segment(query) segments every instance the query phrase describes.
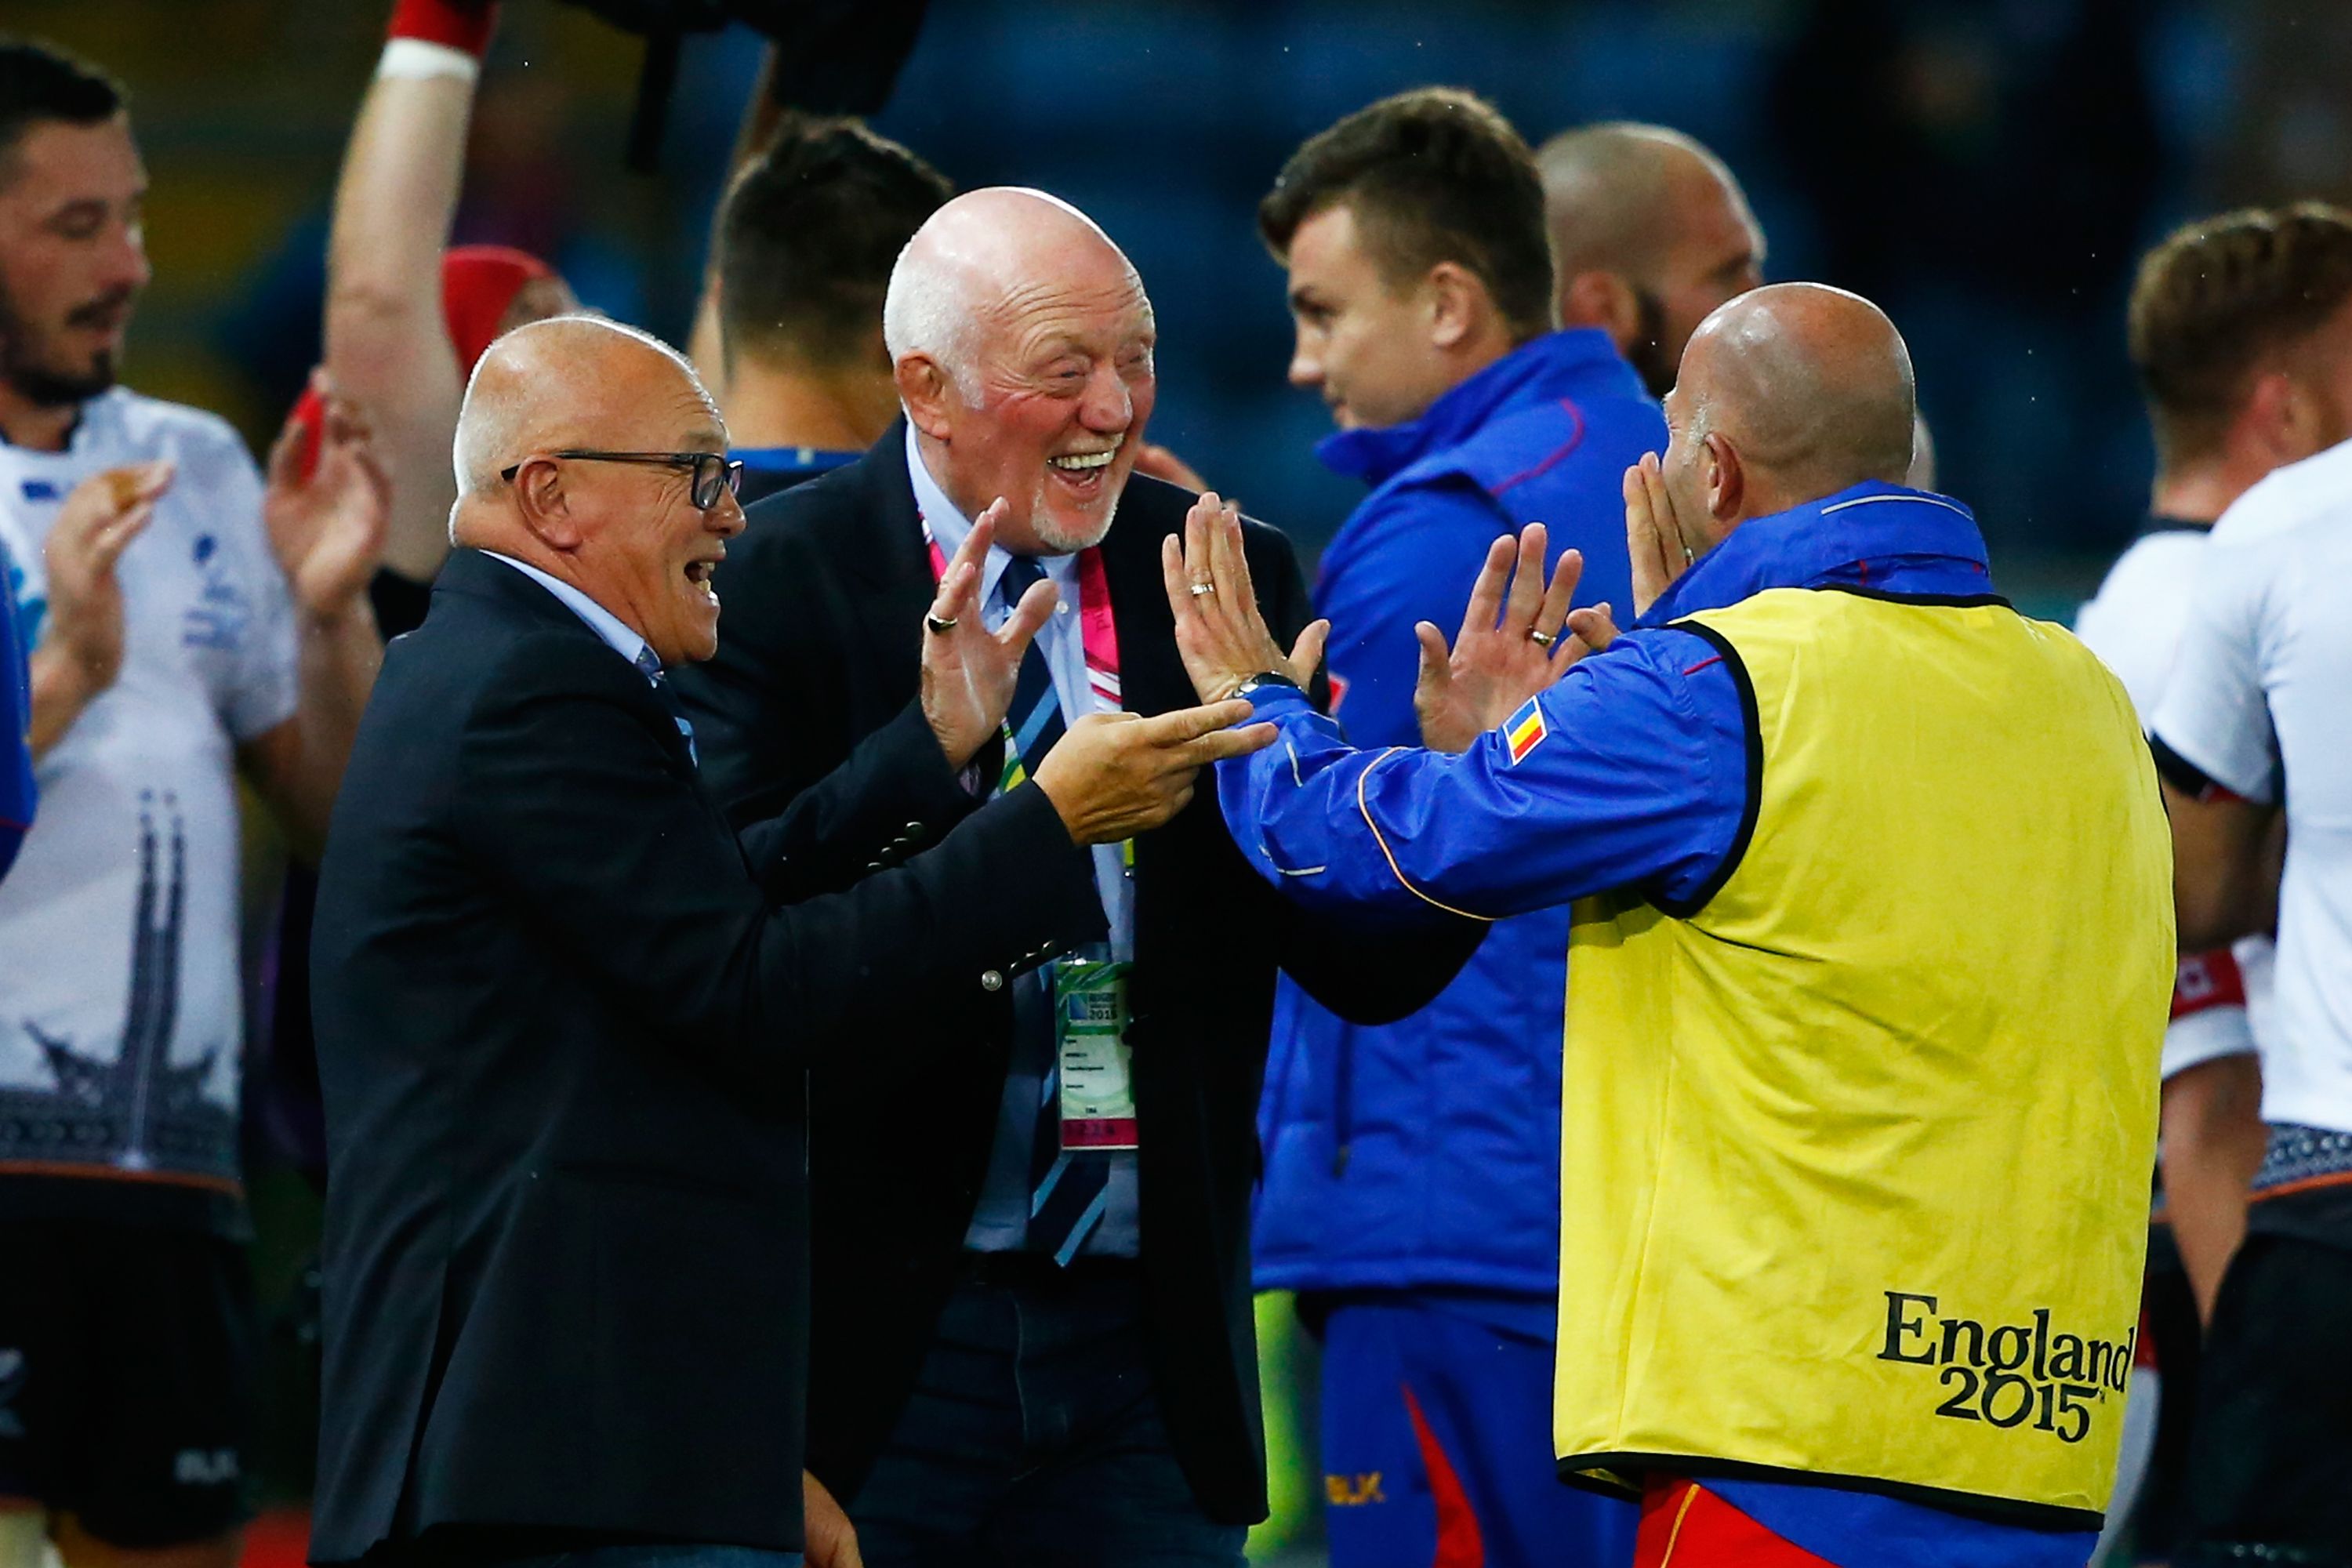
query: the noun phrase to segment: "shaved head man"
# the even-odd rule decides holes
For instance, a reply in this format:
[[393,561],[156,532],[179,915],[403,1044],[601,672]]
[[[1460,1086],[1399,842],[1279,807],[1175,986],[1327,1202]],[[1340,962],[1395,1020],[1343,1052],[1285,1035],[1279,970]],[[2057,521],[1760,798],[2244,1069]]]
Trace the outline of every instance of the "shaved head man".
[[[1092,937],[949,984],[917,983],[871,1029],[869,1061],[816,1069],[810,1468],[843,1498],[874,1568],[950,1563],[1240,1568],[1246,1526],[1266,1512],[1247,1257],[1255,1113],[1278,966],[1356,1014],[1411,1011],[1444,986],[1476,932],[1366,937],[1292,915],[1234,857],[1209,788],[1164,826],[1096,850],[1087,888],[1098,924]],[[1165,613],[1161,543],[1223,513],[1218,503],[1134,469],[1155,398],[1153,313],[1135,268],[1093,220],[1045,192],[992,187],[947,202],[917,230],[893,268],[881,321],[904,417],[858,460],[754,504],[727,563],[728,631],[716,658],[679,681],[711,778],[731,810],[768,809],[889,742],[932,685],[923,649],[1037,617],[1001,735],[967,776],[977,798],[1010,791],[1086,734],[1146,729],[1193,707]],[[1258,678],[1318,687],[1305,584],[1286,540],[1258,522],[1235,522],[1260,605],[1294,649]],[[971,604],[908,636],[902,612],[926,603],[970,561]],[[952,1048],[935,1071],[897,1068],[939,1041]],[[915,853],[921,832],[910,829],[877,863]],[[1043,864],[1008,874],[1024,884],[1060,874]]]
[[1916,426],[1913,371],[1906,345],[1879,308],[1857,295],[1822,285],[1794,283],[1757,289],[1719,308],[1698,327],[1683,355],[1680,376],[1664,401],[1670,440],[1662,468],[1684,543],[1696,552],[1711,548],[1740,522],[1866,481],[1905,484],[1912,463]]
[[1031,190],[992,187],[950,200],[917,232],[893,273],[884,309],[884,330],[902,402],[924,458],[960,509],[971,517],[999,496],[1008,502],[999,538],[1018,554],[1064,554],[1097,544],[1110,528],[1156,397],[1154,314],[1134,267],[1093,221],[1060,199]]
[[1658,397],[1673,385],[1683,346],[1708,311],[1760,282],[1766,242],[1738,183],[1720,159],[1696,140],[1663,126],[1612,121],[1555,135],[1537,152],[1555,259],[1559,319],[1563,326],[1598,326],[1607,331]]
[[[2028,621],[1994,593],[1981,538],[1965,506],[1902,484],[1912,453],[1912,366],[1898,332],[1872,303],[1829,287],[1758,289],[1717,310],[1694,333],[1667,406],[1671,442],[1624,476],[1634,626],[1613,637],[1596,611],[1570,612],[1569,573],[1542,583],[1540,539],[1497,540],[1448,660],[1424,667],[1424,712],[1472,708],[1488,727],[1459,749],[1361,749],[1291,693],[1253,695],[1282,742],[1218,779],[1233,836],[1262,876],[1301,906],[1373,919],[1433,906],[1496,919],[1570,905],[1552,1458],[1560,1477],[1641,1501],[1634,1567],[1789,1562],[1849,1568],[1933,1561],[2082,1568],[2110,1497],[2138,1318],[2147,1181],[2173,960],[2169,843],[2146,741],[2120,683],[2063,628]],[[1179,646],[1203,692],[1269,656],[1208,551],[1183,563],[1219,592],[1172,597]],[[1580,658],[1571,627],[1605,650]]]

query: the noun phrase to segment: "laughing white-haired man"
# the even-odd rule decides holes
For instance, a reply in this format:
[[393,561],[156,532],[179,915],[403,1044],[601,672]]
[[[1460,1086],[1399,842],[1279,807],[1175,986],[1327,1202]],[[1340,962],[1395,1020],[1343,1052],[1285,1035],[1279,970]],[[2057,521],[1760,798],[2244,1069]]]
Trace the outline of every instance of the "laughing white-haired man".
[[[1241,1563],[1244,1527],[1265,1513],[1247,1252],[1256,1107],[1278,966],[1351,1016],[1395,1017],[1433,996],[1476,941],[1468,928],[1365,936],[1295,914],[1245,869],[1206,790],[1166,826],[1097,852],[1092,868],[1103,919],[1096,938],[1029,975],[979,972],[913,992],[857,1061],[818,1069],[811,1091],[814,1238],[809,1465],[849,1506],[867,1563]],[[908,244],[888,289],[884,330],[906,418],[861,460],[755,507],[728,561],[729,638],[717,659],[679,679],[712,781],[737,810],[771,811],[899,722],[919,694],[919,641],[892,617],[929,601],[935,573],[984,514],[994,519],[975,612],[994,624],[1033,595],[1055,605],[1028,652],[1000,744],[972,787],[1009,788],[1073,726],[1128,723],[1194,702],[1176,654],[1160,569],[1160,541],[1216,515],[1216,502],[1134,472],[1155,395],[1153,312],[1135,268],[1092,220],[1042,192],[991,188],[948,203]],[[1254,522],[1242,534],[1263,611],[1294,655],[1261,679],[1308,685],[1319,658],[1304,583],[1286,540]],[[932,1071],[905,1071],[914,1029],[964,1043]],[[883,863],[923,847],[912,834]]]

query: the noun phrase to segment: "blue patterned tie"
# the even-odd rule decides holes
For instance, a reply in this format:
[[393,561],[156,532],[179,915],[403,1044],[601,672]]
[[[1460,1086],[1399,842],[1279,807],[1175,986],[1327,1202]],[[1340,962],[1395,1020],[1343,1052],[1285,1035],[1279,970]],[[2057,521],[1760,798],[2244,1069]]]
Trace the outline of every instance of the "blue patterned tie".
[[698,768],[698,757],[692,727],[674,689],[668,687],[661,663],[649,646],[642,646],[635,660],[635,667],[649,679],[658,699],[674,721],[688,749],[690,761]]
[[[1032,1152],[1032,1195],[1025,1250],[1050,1255],[1066,1267],[1100,1220],[1107,1203],[1108,1157],[1067,1154],[1061,1147],[1060,1085],[1051,964],[1018,977],[1014,990],[1014,1071],[1037,1073],[1041,1087]],[[1009,740],[999,794],[1024,781],[1065,733],[1066,724],[1041,636],[1033,640],[1023,659],[1006,722]],[[1014,556],[1002,574],[997,594],[1009,613],[1045,572],[1033,559]]]

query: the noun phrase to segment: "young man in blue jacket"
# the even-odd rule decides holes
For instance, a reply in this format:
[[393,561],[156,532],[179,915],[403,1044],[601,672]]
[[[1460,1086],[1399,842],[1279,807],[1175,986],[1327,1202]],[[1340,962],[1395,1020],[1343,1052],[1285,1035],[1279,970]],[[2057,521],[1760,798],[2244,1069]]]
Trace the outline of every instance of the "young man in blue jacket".
[[[1548,1461],[1558,1249],[1559,1042],[1568,920],[1563,908],[1500,922],[1454,984],[1426,1010],[1383,1028],[1348,1026],[1285,981],[1278,994],[1261,1124],[1266,1168],[1255,1221],[1256,1284],[1300,1292],[1302,1311],[1322,1329],[1324,1484],[1334,1568],[1457,1563],[1620,1568],[1632,1558],[1633,1510],[1560,1487]],[[1298,149],[1259,208],[1262,237],[1286,267],[1297,337],[1290,379],[1324,395],[1340,429],[1317,450],[1327,465],[1374,487],[1324,553],[1315,606],[1336,628],[1328,658],[1336,714],[1357,746],[1421,745],[1412,697],[1422,659],[1442,659],[1491,544],[1533,521],[1548,525],[1547,571],[1570,548],[1583,556],[1578,604],[1629,602],[1621,476],[1665,438],[1662,416],[1624,353],[1650,316],[1592,311],[1559,331],[1544,185],[1527,144],[1493,108],[1463,91],[1426,89],[1385,100],[1344,119]],[[1753,230],[1735,185],[1726,200]]]

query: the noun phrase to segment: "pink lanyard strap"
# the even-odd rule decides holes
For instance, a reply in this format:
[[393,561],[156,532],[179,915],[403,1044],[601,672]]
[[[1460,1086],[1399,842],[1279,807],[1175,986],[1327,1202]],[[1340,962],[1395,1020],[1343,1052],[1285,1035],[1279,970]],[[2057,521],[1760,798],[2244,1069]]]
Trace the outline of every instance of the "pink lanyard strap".
[[[1077,552],[1082,642],[1093,695],[1111,709],[1123,706],[1118,641],[1107,579],[1098,547],[1090,547]],[[928,518],[923,519],[923,532],[935,584],[944,575],[948,559],[932,532]]]

